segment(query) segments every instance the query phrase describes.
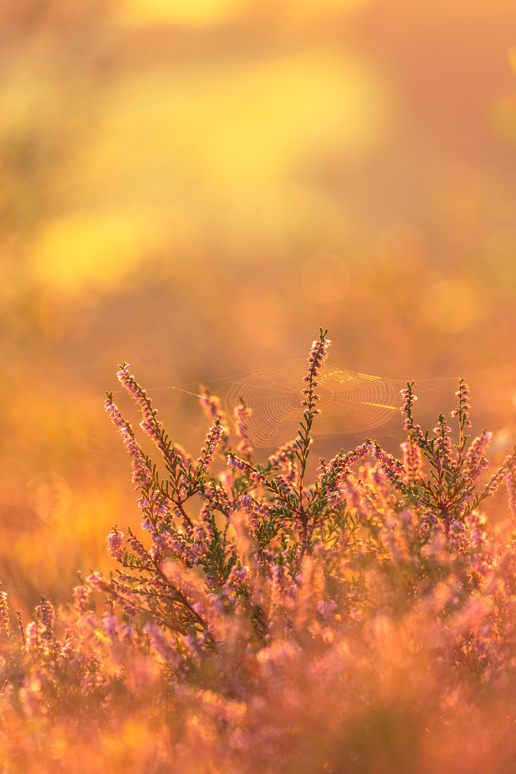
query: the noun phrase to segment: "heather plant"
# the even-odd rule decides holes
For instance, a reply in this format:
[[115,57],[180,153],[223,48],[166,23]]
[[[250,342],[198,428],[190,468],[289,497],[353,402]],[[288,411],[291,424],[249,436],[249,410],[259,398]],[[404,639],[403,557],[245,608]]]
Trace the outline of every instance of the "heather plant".
[[[161,460],[158,466],[145,452],[109,394],[105,406],[129,453],[143,534],[114,527],[107,537],[107,551],[120,567],[109,578],[95,572],[73,589],[75,609],[56,614],[44,597],[31,622],[13,633],[5,594],[0,593],[1,746],[10,771],[32,767],[30,754],[45,735],[50,739],[46,761],[59,760],[67,770],[104,771],[107,765],[131,771],[232,772],[510,772],[516,750],[514,685],[516,676],[516,532],[513,525],[516,451],[485,481],[490,433],[484,431],[471,441],[469,392],[464,380],[458,381],[455,442],[442,414],[431,433],[415,423],[413,382],[402,391],[406,435],[399,460],[371,440],[319,463],[314,483],[306,480],[319,399],[318,386],[330,342],[322,328],[310,352],[302,394],[298,435],[261,463],[255,462],[249,423],[252,410],[241,398],[230,420],[218,398],[204,389],[199,402],[212,423],[196,460],[168,436],[149,397],[123,364],[117,376],[142,413],[141,429],[157,446]],[[509,496],[509,518],[495,534],[478,507],[505,482]],[[73,754],[96,747],[90,770]],[[212,472],[216,456],[225,464],[222,473]]]

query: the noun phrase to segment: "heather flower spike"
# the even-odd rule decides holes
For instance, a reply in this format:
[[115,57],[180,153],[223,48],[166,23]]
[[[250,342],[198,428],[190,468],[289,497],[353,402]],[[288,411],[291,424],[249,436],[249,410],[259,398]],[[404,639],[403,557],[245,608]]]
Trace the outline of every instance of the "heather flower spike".
[[118,559],[122,559],[123,555],[123,533],[119,531],[114,527],[107,537],[107,548],[109,555],[113,558]]
[[216,396],[211,394],[207,388],[201,385],[200,389],[201,393],[199,401],[205,415],[221,425],[223,431],[221,435],[222,451],[226,450],[229,437],[229,431],[227,425],[227,417],[221,406],[221,400]]
[[253,450],[250,440],[249,435],[248,421],[252,413],[252,409],[246,406],[244,399],[240,398],[239,402],[235,408],[235,420],[236,434],[241,439],[236,450],[250,462]]
[[53,632],[55,619],[55,612],[51,603],[43,596],[41,596],[41,604],[36,609],[36,616],[41,629],[42,636],[49,640],[53,636]]
[[0,590],[0,637],[8,637],[10,633],[9,613],[7,601],[7,593]]
[[201,451],[201,454],[197,461],[198,463],[198,471],[204,473],[209,467],[214,457],[217,446],[224,434],[224,427],[221,425],[219,420],[217,420],[214,426],[211,427],[206,437],[205,443]]
[[459,390],[455,393],[459,400],[458,407],[451,413],[452,417],[458,417],[459,421],[459,427],[460,437],[458,450],[460,458],[468,439],[464,434],[464,429],[472,426],[470,419],[470,404],[469,399],[470,393],[469,388],[464,379],[459,378]]
[[308,358],[309,368],[308,372],[304,379],[308,386],[301,391],[305,397],[301,404],[304,409],[304,419],[300,421],[301,428],[298,432],[299,437],[297,441],[298,450],[297,455],[301,468],[300,492],[302,496],[302,483],[305,472],[309,454],[310,438],[310,433],[315,416],[321,412],[316,406],[320,396],[316,394],[315,390],[318,385],[317,378],[327,355],[327,351],[331,342],[327,337],[328,331],[321,328],[319,339],[313,342],[311,351]]

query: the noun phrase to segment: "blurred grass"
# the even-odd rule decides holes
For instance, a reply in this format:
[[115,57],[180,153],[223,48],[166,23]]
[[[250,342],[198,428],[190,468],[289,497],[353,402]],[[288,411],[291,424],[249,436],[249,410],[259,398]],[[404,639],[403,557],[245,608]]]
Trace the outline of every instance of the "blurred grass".
[[[0,256],[2,463],[0,576],[6,588],[18,588],[19,605],[33,604],[46,590],[57,601],[67,599],[76,569],[105,568],[104,536],[113,524],[137,521],[125,454],[102,412],[103,391],[115,388],[115,366],[126,359],[156,400],[164,420],[178,441],[195,453],[205,429],[195,398],[165,388],[217,379],[303,356],[320,325],[330,328],[334,362],[361,372],[416,380],[462,375],[471,383],[478,430],[484,423],[497,432],[499,456],[514,444],[516,247],[514,13],[512,0],[422,3],[351,0],[256,2],[252,0],[95,0],[85,5],[56,0],[5,1],[0,10]],[[395,451],[401,430],[393,421],[386,441]],[[336,450],[329,441],[318,451],[330,454]]]

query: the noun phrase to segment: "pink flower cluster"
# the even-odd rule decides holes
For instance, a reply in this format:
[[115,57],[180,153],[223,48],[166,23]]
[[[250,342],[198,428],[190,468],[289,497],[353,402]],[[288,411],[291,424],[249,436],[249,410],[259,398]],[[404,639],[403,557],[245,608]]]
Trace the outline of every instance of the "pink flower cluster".
[[237,436],[241,439],[237,447],[237,451],[249,460],[253,452],[253,448],[250,441],[250,433],[248,424],[248,421],[252,414],[252,409],[246,406],[244,402],[240,401],[238,405],[235,406],[234,415],[235,413],[235,428]]
[[122,559],[123,555],[123,533],[113,527],[113,530],[108,534],[107,539],[107,548],[109,555],[113,558],[118,559]]
[[224,434],[224,427],[218,423],[211,427],[208,433],[203,447],[200,456],[197,461],[198,463],[198,470],[204,472],[208,469],[214,457],[217,446]]

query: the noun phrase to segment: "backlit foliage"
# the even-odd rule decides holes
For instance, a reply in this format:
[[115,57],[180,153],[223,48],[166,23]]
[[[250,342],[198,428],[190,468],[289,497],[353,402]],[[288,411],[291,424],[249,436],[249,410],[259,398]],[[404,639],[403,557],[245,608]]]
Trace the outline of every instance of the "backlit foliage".
[[[94,572],[73,590],[74,609],[56,611],[43,596],[31,622],[13,625],[5,593],[0,593],[0,752],[4,772],[62,770],[88,772],[321,772],[508,772],[515,755],[516,602],[515,451],[492,476],[486,478],[488,431],[471,440],[469,392],[463,379],[458,383],[455,440],[442,414],[431,433],[415,423],[413,383],[402,392],[407,437],[398,460],[371,440],[320,463],[314,483],[306,482],[313,428],[319,412],[317,391],[330,341],[322,329],[310,352],[302,394],[298,436],[256,465],[248,429],[252,409],[242,398],[232,419],[226,416],[217,397],[204,392],[200,403],[212,422],[197,460],[169,438],[149,398],[124,363],[117,375],[142,412],[141,428],[159,449],[160,464],[152,462],[109,394],[105,406],[129,453],[142,521],[142,535],[114,527],[107,537],[107,551],[120,567],[110,578]],[[504,482],[508,488],[510,517],[495,533],[478,507]],[[226,463],[222,473],[212,472],[216,454]]]

